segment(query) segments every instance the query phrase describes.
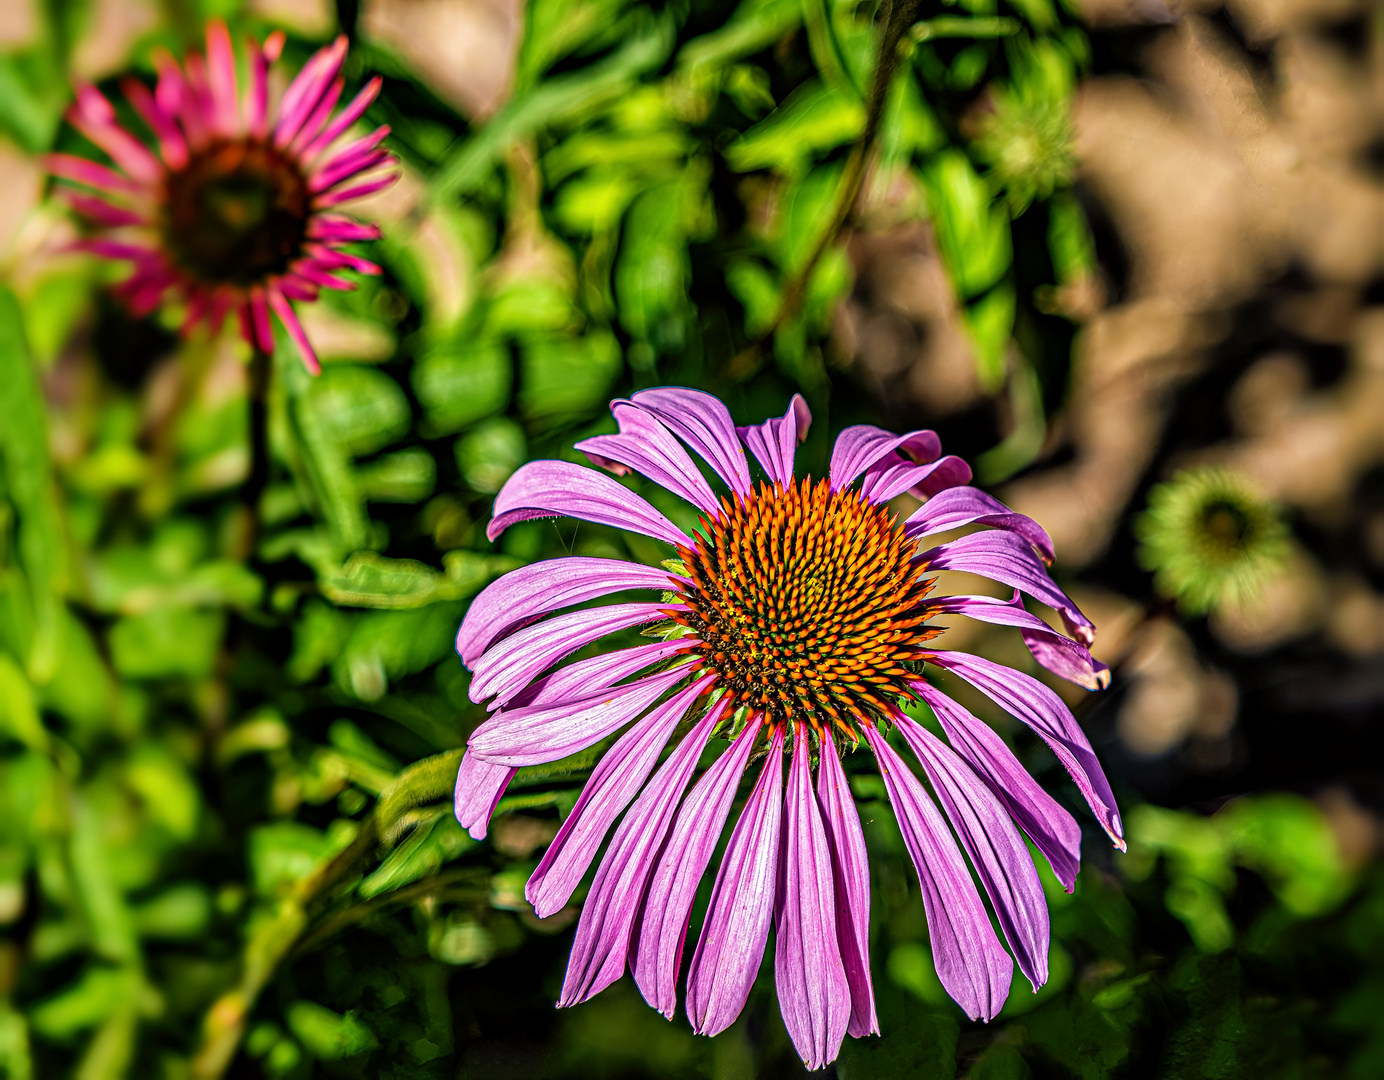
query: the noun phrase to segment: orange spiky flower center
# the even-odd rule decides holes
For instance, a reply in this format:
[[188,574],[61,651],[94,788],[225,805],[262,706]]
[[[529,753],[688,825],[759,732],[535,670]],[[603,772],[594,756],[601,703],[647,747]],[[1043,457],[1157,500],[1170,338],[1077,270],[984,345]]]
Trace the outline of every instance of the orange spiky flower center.
[[869,505],[854,491],[831,492],[828,482],[805,479],[786,487],[764,483],[748,496],[722,500],[722,512],[715,522],[704,521],[694,549],[679,548],[691,584],[684,589],[685,608],[669,613],[696,635],[705,667],[716,671],[731,701],[762,713],[772,723],[803,721],[818,727],[834,723],[853,737],[851,718],[886,710],[888,701],[908,693],[907,680],[914,677],[920,644],[940,631],[923,626],[931,582],[911,560],[916,545],[905,538],[888,507]]

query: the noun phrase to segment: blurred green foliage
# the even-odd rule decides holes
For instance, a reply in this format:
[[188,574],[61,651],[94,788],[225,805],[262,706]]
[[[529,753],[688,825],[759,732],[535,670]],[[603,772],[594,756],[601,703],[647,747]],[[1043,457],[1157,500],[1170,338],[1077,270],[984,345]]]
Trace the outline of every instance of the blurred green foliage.
[[[483,535],[491,497],[520,463],[613,427],[604,406],[611,395],[658,381],[717,385],[743,420],[766,414],[800,389],[817,415],[808,455],[824,458],[824,433],[866,411],[835,392],[822,342],[854,272],[835,230],[861,204],[893,220],[928,219],[960,301],[983,386],[1010,393],[1027,425],[982,465],[991,480],[1031,462],[1044,433],[1034,362],[1013,338],[1032,301],[1015,283],[1016,216],[1043,214],[1036,258],[1057,285],[1091,272],[1093,241],[1071,194],[1070,95],[1089,52],[1069,13],[1046,0],[883,6],[832,0],[646,5],[620,0],[531,0],[508,102],[473,126],[385,47],[358,40],[346,71],[354,84],[377,70],[387,84],[369,119],[392,124],[409,205],[384,214],[383,277],[321,302],[337,339],[320,380],[306,376],[289,344],[274,357],[265,447],[248,446],[245,355],[232,339],[177,341],[175,311],[135,324],[104,296],[110,269],[61,253],[12,275],[0,298],[0,1076],[15,1077],[410,1076],[774,1076],[800,1073],[763,979],[742,1022],[710,1042],[649,1012],[626,984],[568,1015],[550,1012],[573,912],[539,923],[522,899],[523,881],[597,755],[520,772],[485,843],[458,829],[447,801],[466,734],[480,719],[451,643],[467,599],[506,568],[563,552],[657,560],[655,544],[602,527],[546,522],[513,527],[496,548]],[[1244,799],[1207,818],[1144,807],[1130,814],[1132,853],[1117,865],[1088,865],[1071,897],[1053,885],[1053,980],[1035,997],[1020,991],[988,1030],[967,1025],[936,984],[913,876],[878,782],[856,777],[874,860],[876,978],[884,1038],[847,1043],[841,1077],[1001,1077],[1151,1075],[1160,1077],[1377,1076],[1384,1071],[1384,879],[1347,872],[1318,811],[1293,799]],[[47,0],[33,42],[0,56],[0,131],[28,153],[84,146],[61,122],[75,43],[93,30],[94,4]],[[138,41],[132,65],[147,78],[151,46],[196,43],[205,16],[229,17],[237,34],[270,28],[235,0],[182,0]],[[900,46],[891,78],[875,80],[881,25],[892,18]],[[245,479],[257,454],[270,462],[268,486],[247,498]],[[319,43],[291,35],[285,54],[299,62]]]

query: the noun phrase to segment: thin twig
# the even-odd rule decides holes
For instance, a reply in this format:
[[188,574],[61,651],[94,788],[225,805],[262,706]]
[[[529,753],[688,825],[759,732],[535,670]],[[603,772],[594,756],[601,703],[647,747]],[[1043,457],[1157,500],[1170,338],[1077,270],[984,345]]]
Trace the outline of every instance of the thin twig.
[[751,375],[761,365],[766,350],[779,330],[796,315],[817,264],[837,238],[853,212],[864,183],[870,154],[877,136],[890,85],[900,60],[900,45],[905,32],[914,19],[920,0],[884,0],[883,27],[879,55],[868,99],[864,129],[850,151],[831,218],[818,237],[805,263],[786,285],[778,311],[771,325],[757,338],[731,360],[724,372],[729,379],[740,381]]

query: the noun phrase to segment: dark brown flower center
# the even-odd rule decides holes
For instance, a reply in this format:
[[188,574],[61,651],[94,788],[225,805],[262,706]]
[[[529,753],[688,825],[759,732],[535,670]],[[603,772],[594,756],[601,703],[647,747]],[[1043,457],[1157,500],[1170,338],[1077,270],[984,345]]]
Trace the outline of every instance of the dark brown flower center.
[[251,139],[216,142],[193,154],[185,168],[170,174],[166,182],[164,229],[166,247],[176,263],[192,276],[207,283],[252,284],[284,271],[301,250],[310,209],[310,195],[305,177],[296,162],[267,143]]
[[804,480],[787,489],[763,484],[747,498],[723,501],[723,513],[698,536],[695,549],[679,549],[693,585],[684,598],[688,609],[673,616],[697,635],[705,665],[718,673],[732,701],[761,711],[772,721],[805,720],[815,725],[835,721],[849,732],[848,717],[884,708],[887,700],[904,693],[918,645],[938,632],[922,626],[926,616],[924,598],[932,585],[910,561],[914,545],[905,540],[888,508],[868,505],[853,491],[831,493],[828,483]]

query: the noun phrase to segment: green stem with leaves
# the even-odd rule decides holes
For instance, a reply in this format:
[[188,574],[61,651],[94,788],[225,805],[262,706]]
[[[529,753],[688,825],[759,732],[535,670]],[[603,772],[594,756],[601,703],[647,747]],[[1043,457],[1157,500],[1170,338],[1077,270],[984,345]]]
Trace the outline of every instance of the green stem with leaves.
[[900,60],[900,46],[920,4],[920,0],[884,0],[881,21],[882,28],[878,59],[866,104],[865,122],[860,136],[851,148],[831,216],[816,240],[803,265],[785,287],[776,316],[768,328],[754,341],[732,359],[725,373],[733,380],[744,380],[756,371],[777,332],[797,314],[816,267],[848,221],[859,198],[866,176],[870,155],[877,137],[890,86]]
[[239,983],[214,1001],[204,1020],[201,1044],[190,1069],[193,1080],[219,1080],[230,1065],[243,1038],[257,998],[282,963],[331,904],[375,856],[379,848],[397,842],[400,822],[411,809],[438,801],[452,791],[463,751],[455,750],[427,758],[405,769],[382,794],[354,840],[342,851],[298,884],[291,894],[283,899],[274,914],[256,926],[245,945]]

